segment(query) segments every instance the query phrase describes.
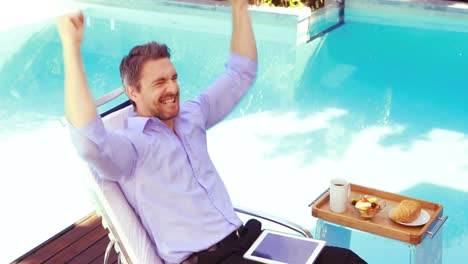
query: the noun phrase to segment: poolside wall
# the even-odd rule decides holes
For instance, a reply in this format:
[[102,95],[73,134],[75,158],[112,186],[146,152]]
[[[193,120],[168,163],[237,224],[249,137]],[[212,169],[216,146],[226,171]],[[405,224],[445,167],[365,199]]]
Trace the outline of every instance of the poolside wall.
[[[153,26],[170,28],[174,33],[173,39],[185,43],[181,45],[175,44],[173,60],[178,68],[185,67],[181,57],[185,60],[205,60],[199,53],[208,51],[204,44],[204,36],[211,36],[221,41],[216,45],[209,44],[209,53],[225,53],[229,48],[227,44],[231,34],[230,7],[221,5],[196,4],[183,2],[143,1],[114,1],[102,0],[96,1],[80,0],[75,2],[82,4],[85,8],[89,5],[92,19],[89,23],[107,23],[108,27],[98,27],[102,30],[106,29],[111,30],[113,25],[117,28],[127,27],[122,32],[127,32],[133,27],[136,34],[141,35],[145,31],[152,31]],[[257,79],[258,87],[268,87],[268,92],[260,92],[252,96],[258,96],[272,93],[287,96],[292,96],[291,90],[302,73],[296,65],[297,60],[306,60],[304,56],[299,56],[297,47],[308,41],[310,9],[306,8],[300,9],[270,8],[250,6],[259,53],[259,58],[268,58],[268,60],[259,60],[259,67],[260,73]],[[127,53],[129,48],[125,46],[129,37],[116,30],[113,34],[88,31],[88,37],[96,40],[86,46],[85,52],[92,53],[107,49],[109,56]],[[215,75],[210,72],[216,70],[208,64],[218,63],[225,55],[214,55],[215,61],[202,63],[197,71],[205,71],[203,78],[209,79]],[[99,40],[100,35],[109,36],[113,39]],[[163,41],[168,36],[155,36],[156,40]],[[180,32],[185,32],[187,38],[180,38]],[[267,106],[249,106],[257,107],[259,112]],[[142,24],[142,28],[134,28],[137,24]],[[186,79],[189,86],[191,77]],[[262,103],[269,100],[265,97]],[[187,94],[188,98],[195,94]],[[168,45],[173,42],[170,38]],[[105,43],[112,43],[111,47]]]
[[[138,0],[74,0],[78,3],[91,4],[98,4],[133,9],[162,12],[166,11],[169,16],[180,16],[180,21],[182,26],[190,27],[193,30],[197,30],[196,25],[205,29],[216,29],[215,26],[225,26],[226,23],[230,25],[230,21],[216,21],[216,23],[209,23],[217,19],[222,18],[228,13],[230,13],[230,8],[227,1],[204,0],[198,1],[187,0],[181,1]],[[308,22],[311,12],[309,8],[304,8],[298,9],[255,6],[250,7],[255,27],[263,28],[255,33],[258,39],[292,43],[293,42],[304,42],[308,33]],[[183,25],[183,16],[187,13],[186,9],[191,9],[190,16],[199,18],[201,23],[199,25],[187,24]],[[174,9],[174,7],[180,7],[180,9]]]
[[[408,27],[415,28],[462,32],[468,32],[466,25],[468,18],[468,4],[454,1],[426,0],[425,1],[419,0],[402,1],[398,0],[346,0],[346,8],[352,8],[355,10],[351,13],[346,13],[346,18],[358,22]],[[370,15],[366,10],[373,9],[373,14]]]

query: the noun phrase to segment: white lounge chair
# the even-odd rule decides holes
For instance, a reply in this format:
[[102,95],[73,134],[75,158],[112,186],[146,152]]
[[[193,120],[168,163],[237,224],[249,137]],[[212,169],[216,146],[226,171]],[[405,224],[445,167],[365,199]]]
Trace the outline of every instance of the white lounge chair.
[[[155,247],[135,212],[126,199],[118,184],[114,182],[103,180],[97,177],[94,171],[90,170],[90,185],[91,195],[95,205],[97,214],[102,217],[102,223],[105,228],[109,230],[109,234],[110,242],[105,252],[104,263],[107,263],[112,247],[114,247],[119,256],[118,260],[122,263],[147,264],[160,264],[164,263],[157,254]],[[126,119],[129,113],[133,112],[133,107],[129,101],[127,101],[101,114],[107,129],[112,130],[126,127]],[[241,214],[245,214],[255,218],[273,223],[286,228],[306,237],[312,237],[311,233],[306,229],[292,222],[263,213],[239,207],[235,207],[236,211]],[[100,106],[105,104],[120,96],[124,92],[123,88],[119,88],[103,96],[96,100],[96,104]]]

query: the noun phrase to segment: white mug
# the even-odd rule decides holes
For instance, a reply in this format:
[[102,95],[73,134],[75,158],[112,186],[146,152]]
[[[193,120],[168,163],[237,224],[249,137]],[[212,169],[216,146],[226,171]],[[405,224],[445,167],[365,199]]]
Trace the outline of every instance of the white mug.
[[340,178],[335,178],[331,180],[330,185],[330,210],[337,213],[342,213],[346,211],[349,196],[350,190],[350,186],[348,181],[344,179]]

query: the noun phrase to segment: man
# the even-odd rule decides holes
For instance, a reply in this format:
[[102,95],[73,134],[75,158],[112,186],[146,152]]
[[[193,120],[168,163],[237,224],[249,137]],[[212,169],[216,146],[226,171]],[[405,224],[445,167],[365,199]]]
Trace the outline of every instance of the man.
[[[227,116],[246,93],[255,79],[257,68],[257,50],[248,10],[247,0],[232,0],[232,20],[233,28],[230,53],[226,72],[196,98],[179,104],[179,89],[177,72],[171,62],[168,47],[154,42],[133,48],[127,56],[123,58],[120,68],[123,84],[135,110],[135,116],[128,118],[128,128],[118,132],[106,131],[98,114],[86,80],[80,49],[83,33],[83,13],[65,15],[57,19],[57,24],[62,43],[65,72],[65,112],[70,125],[76,148],[82,157],[98,172],[99,176],[119,183],[128,201],[139,215],[159,254],[166,263],[256,263],[242,258],[243,254],[261,232],[259,223],[250,221],[244,226],[234,211],[229,195],[208,154],[206,142],[206,130]],[[347,255],[354,256],[352,252],[344,251]]]

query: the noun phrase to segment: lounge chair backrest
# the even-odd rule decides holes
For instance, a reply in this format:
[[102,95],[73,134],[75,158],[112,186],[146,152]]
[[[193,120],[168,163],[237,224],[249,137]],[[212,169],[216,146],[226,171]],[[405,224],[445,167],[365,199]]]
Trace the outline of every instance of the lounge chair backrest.
[[[117,242],[114,246],[116,250],[120,252],[122,262],[138,264],[142,263],[155,264],[162,264],[164,263],[157,254],[155,246],[146,232],[139,218],[126,199],[118,183],[113,182],[100,179],[96,176],[95,172],[91,172],[91,187],[92,195],[96,204],[97,212],[102,216],[103,226],[109,230],[110,240]],[[126,121],[128,114],[134,111],[131,105],[103,117],[104,124],[108,130],[114,130],[126,127]]]

